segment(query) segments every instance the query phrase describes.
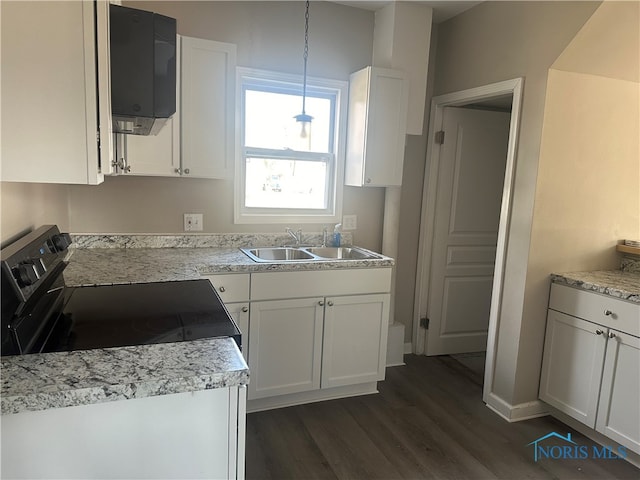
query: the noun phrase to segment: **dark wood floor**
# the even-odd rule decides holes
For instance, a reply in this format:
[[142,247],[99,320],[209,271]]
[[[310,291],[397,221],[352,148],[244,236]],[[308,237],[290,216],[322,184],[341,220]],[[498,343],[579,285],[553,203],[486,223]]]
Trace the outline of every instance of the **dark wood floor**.
[[528,443],[552,431],[565,435],[572,430],[572,439],[581,445],[595,445],[590,440],[550,417],[541,418],[510,424],[488,409],[481,400],[482,377],[450,357],[427,357],[406,355],[407,366],[387,368],[387,379],[379,384],[380,394],[349,398],[249,414],[247,419],[246,468],[247,479],[490,479],[640,479],[640,471],[623,460],[560,460],[544,459],[534,463],[533,448]]

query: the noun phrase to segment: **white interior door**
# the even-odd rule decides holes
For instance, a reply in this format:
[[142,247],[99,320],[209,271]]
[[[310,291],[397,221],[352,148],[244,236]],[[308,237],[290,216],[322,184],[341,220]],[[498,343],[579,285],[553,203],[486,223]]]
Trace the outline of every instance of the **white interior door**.
[[441,148],[440,164],[438,175],[434,229],[428,297],[428,309],[429,327],[427,332],[426,355],[434,355],[482,351],[486,349],[494,265],[508,144],[510,113],[463,108],[445,107],[443,114],[444,143]]

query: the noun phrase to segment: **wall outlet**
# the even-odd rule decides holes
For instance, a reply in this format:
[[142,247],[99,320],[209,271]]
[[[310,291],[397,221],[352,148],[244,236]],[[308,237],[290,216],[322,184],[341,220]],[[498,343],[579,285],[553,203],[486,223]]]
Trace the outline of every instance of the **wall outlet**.
[[203,231],[203,214],[189,213],[184,213],[184,231]]
[[342,229],[345,230],[356,230],[357,228],[357,215],[343,215],[342,224]]

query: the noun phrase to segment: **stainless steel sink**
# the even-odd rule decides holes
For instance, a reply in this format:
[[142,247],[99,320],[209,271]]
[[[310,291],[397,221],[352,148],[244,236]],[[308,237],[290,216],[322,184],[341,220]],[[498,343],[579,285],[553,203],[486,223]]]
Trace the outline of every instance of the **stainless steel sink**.
[[301,261],[352,260],[363,259],[378,259],[383,257],[371,252],[355,247],[262,247],[258,248],[240,248],[243,252],[256,262],[278,262]]
[[380,258],[380,256],[364,250],[354,247],[306,247],[304,250],[324,259],[344,260],[353,259],[373,259]]
[[298,248],[284,247],[266,247],[264,248],[241,248],[242,251],[255,261],[262,262],[312,260],[316,258],[310,253]]

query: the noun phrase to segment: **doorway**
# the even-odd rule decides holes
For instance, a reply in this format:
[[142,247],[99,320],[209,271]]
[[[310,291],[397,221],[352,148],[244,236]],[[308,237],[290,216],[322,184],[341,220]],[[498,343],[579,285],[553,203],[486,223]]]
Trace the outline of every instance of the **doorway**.
[[[492,384],[496,339],[498,331],[508,231],[509,231],[517,136],[522,94],[523,79],[518,78],[476,88],[434,97],[432,101],[427,151],[427,165],[424,185],[414,313],[413,353],[432,355],[451,353],[460,354],[486,350],[484,382],[486,395],[488,386]],[[479,181],[483,169],[473,165],[461,178],[459,157],[461,137],[458,129],[442,142],[442,134],[451,112],[487,111],[485,110],[511,110],[502,121],[505,125],[505,135],[500,142],[506,154],[500,165],[493,161],[493,170],[501,172],[499,180],[494,173],[485,186],[461,201],[471,204],[490,191],[497,211],[497,229],[491,234],[477,235],[488,228],[489,221],[479,222],[475,215],[467,216],[464,228],[457,228],[451,217],[457,214],[450,204],[456,201],[455,189],[464,188],[465,182]],[[481,258],[484,270],[479,275],[456,278],[450,274],[465,270],[453,264],[458,257],[472,269],[480,265],[477,259]],[[463,320],[469,311],[478,310],[478,305],[485,305],[485,311],[469,316],[466,325]],[[475,123],[467,124],[465,135],[470,138],[478,119]],[[454,164],[445,164],[445,155],[453,155]],[[453,153],[445,151],[448,142],[454,146]],[[468,225],[476,225],[478,231],[473,232]],[[483,208],[479,217],[487,216]],[[444,188],[439,187],[446,176]]]

